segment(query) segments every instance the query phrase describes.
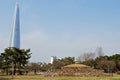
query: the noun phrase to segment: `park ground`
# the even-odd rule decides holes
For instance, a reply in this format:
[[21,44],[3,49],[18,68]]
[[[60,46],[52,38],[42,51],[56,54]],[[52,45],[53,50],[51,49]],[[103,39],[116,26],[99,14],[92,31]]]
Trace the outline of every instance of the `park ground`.
[[13,76],[13,78],[14,79],[10,79],[12,78],[12,76],[0,76],[0,80],[116,80],[120,80],[120,75],[109,76],[103,77],[77,77],[67,76],[63,76],[57,77],[59,76],[53,77],[48,77],[37,75],[26,75],[22,76]]

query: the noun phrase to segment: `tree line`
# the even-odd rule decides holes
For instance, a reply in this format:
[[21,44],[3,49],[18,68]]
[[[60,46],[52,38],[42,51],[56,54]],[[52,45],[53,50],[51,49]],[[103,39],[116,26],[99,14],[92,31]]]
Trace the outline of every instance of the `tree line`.
[[104,70],[104,72],[109,73],[114,73],[120,71],[120,54],[115,54],[110,56],[104,55],[106,56],[100,56],[93,59],[94,58],[90,58],[86,60],[82,61],[79,62],[86,65],[87,65],[93,68],[98,69]]
[[53,72],[58,70],[67,65],[76,63],[77,62],[79,64],[84,64],[90,66],[92,68],[102,70],[107,73],[111,73],[120,72],[120,54],[115,54],[110,56],[106,55],[104,55],[101,48],[99,48],[97,52],[97,57],[95,53],[86,53],[82,54],[79,56],[78,57],[76,61],[74,57],[67,57],[59,59],[55,59],[52,64],[50,63],[40,63],[42,62],[37,63],[33,62],[34,63],[29,63],[29,58],[30,60],[31,54],[30,49],[18,49],[14,47],[8,47],[10,48],[6,48],[3,53],[0,54],[0,69],[4,72],[2,73],[6,73],[8,75],[14,74],[13,75],[19,74],[21,75],[32,71],[33,72],[35,73],[33,74],[37,74],[39,72],[44,72],[51,71]]
[[[47,63],[32,63],[27,66],[28,71],[33,71],[36,75],[38,71],[39,72],[53,71],[51,72],[53,72],[58,70],[67,65],[76,63],[79,64],[84,64],[90,66],[90,67],[95,69],[102,70],[106,73],[114,73],[118,72],[119,74],[120,70],[120,54],[115,54],[110,56],[104,55],[99,56],[95,57],[94,58],[95,54],[93,53],[85,53],[81,56],[83,60],[79,59],[77,59],[77,61],[76,62],[74,57],[67,57],[60,59],[58,59],[54,60],[53,64]],[[77,57],[79,58],[81,57]]]

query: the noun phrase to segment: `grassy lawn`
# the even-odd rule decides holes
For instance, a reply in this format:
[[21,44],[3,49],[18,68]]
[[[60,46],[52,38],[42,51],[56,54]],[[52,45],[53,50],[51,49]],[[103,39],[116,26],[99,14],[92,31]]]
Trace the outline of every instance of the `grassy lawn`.
[[120,76],[117,75],[112,77],[63,77],[65,76],[61,77],[47,77],[37,75],[35,76],[30,75],[32,76],[28,75],[30,76],[14,76],[14,79],[10,79],[13,77],[9,76],[0,76],[0,80],[120,80]]

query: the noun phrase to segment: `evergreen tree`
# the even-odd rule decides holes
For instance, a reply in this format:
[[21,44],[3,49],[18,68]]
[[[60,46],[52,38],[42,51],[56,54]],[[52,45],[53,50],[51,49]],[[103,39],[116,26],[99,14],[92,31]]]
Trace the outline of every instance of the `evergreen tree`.
[[18,70],[19,74],[23,74],[21,73],[21,69],[24,69],[25,65],[26,64],[27,64],[30,57],[31,57],[30,54],[31,56],[30,49],[24,50],[26,49],[20,49],[13,47],[8,47],[10,48],[6,48],[4,51],[4,53],[1,53],[1,56],[3,60],[3,63],[2,68],[7,71],[6,72],[8,75],[8,70],[12,68],[13,68],[13,74],[15,75],[16,74],[16,70]]

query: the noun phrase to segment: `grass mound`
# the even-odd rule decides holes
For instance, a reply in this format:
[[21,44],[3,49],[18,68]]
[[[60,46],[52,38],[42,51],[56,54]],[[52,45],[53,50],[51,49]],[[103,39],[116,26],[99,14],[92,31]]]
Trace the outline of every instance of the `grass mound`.
[[89,66],[81,64],[70,64],[72,65],[63,66],[66,67],[82,67],[80,68],[85,67],[89,67]]

